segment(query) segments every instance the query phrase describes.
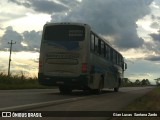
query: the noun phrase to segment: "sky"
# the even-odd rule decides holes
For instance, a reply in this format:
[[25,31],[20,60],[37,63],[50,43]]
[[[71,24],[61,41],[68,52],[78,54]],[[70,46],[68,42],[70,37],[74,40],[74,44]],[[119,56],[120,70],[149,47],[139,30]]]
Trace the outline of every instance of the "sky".
[[114,47],[116,49],[123,55],[128,66],[128,68],[125,72],[125,77],[134,80],[138,79],[140,80],[145,79],[149,79],[153,83],[156,78],[160,77],[160,0],[4,0],[0,2],[0,46],[0,72],[7,72],[8,68],[9,46],[8,42],[12,40],[16,42],[13,46],[11,69],[11,73],[20,73],[22,72],[28,75],[37,76],[38,68],[38,62],[40,45],[43,26],[45,23],[52,22],[81,22],[89,24],[93,30],[110,42]]

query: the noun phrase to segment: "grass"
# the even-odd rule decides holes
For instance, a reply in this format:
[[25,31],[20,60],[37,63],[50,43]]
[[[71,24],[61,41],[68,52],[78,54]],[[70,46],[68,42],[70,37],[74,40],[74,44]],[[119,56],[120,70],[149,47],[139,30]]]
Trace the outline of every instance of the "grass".
[[[160,87],[158,87],[156,88],[150,92],[143,96],[139,98],[138,98],[126,107],[123,111],[160,111]],[[114,117],[116,118],[112,118],[112,120],[160,120],[160,116],[159,118],[157,117],[118,117],[120,118]]]
[[131,111],[138,111],[136,110],[143,111],[160,111],[160,87],[158,87],[156,88],[147,94],[135,100],[134,103],[129,104],[127,108],[126,109],[126,110]]
[[49,87],[43,86],[38,83],[38,81],[37,77],[32,77],[34,78],[30,77],[26,77],[22,72],[21,75],[13,75],[7,76],[6,74],[2,73],[0,73],[0,90],[4,90],[17,89],[38,89],[47,88],[51,88]]

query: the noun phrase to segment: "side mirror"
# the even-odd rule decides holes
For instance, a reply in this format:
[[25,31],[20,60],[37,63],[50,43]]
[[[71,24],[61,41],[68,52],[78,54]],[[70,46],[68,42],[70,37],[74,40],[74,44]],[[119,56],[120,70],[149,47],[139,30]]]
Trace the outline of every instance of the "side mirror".
[[127,68],[127,64],[125,63],[123,63],[122,68],[124,70],[128,69]]

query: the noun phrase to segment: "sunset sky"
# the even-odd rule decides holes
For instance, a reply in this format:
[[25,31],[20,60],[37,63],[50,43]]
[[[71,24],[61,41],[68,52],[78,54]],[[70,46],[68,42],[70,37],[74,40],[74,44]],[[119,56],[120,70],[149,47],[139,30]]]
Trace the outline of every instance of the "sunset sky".
[[153,83],[156,78],[160,77],[160,0],[1,0],[0,3],[0,68],[0,72],[7,72],[8,66],[9,50],[9,46],[8,42],[12,40],[17,42],[13,46],[13,50],[11,68],[11,72],[14,73],[19,74],[23,72],[28,75],[37,76],[38,68],[39,49],[40,47],[41,37],[43,25],[47,22],[81,22],[89,24],[96,32],[105,38],[118,50],[122,53],[128,66],[125,76],[126,77],[132,80],[139,79],[149,79]]

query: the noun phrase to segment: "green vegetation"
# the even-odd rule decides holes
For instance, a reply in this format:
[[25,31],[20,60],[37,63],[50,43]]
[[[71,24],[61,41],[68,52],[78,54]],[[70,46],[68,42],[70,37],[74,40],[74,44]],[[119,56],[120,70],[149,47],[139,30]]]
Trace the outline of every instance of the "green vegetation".
[[156,88],[147,94],[137,99],[132,103],[127,106],[126,110],[129,111],[127,110],[132,111],[138,111],[136,110],[143,111],[159,111],[160,109],[160,101],[159,103],[160,99],[160,87],[158,87]]
[[131,82],[128,78],[124,78],[122,83],[122,87],[129,87],[142,86],[147,86],[151,85],[148,79],[138,80],[138,78],[135,82]]
[[154,79],[156,82],[157,86],[160,86],[160,78]]
[[[143,96],[139,98],[138,98],[130,104],[124,109],[122,110],[125,111],[160,111],[160,87],[158,87],[156,88],[150,92]],[[131,117],[133,118],[129,117],[118,117],[120,118],[114,117],[116,118],[112,118],[112,120],[159,120],[160,118],[156,117]]]
[[27,78],[22,72],[21,75],[12,75],[8,76],[3,73],[0,73],[0,90],[16,89],[37,89],[46,88],[50,88],[48,87],[44,87],[46,86],[39,85],[37,78],[37,77],[32,78],[30,77]]

